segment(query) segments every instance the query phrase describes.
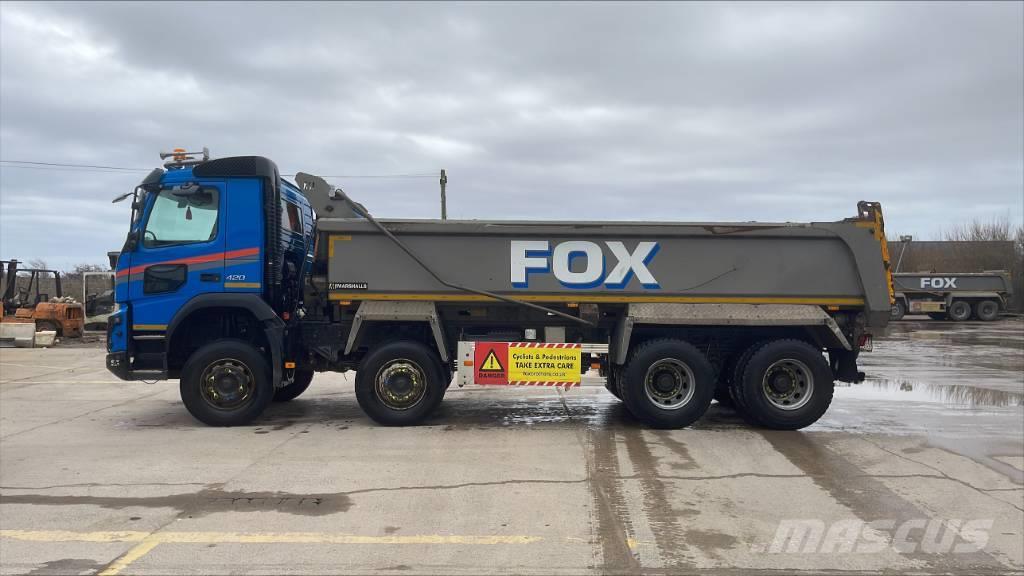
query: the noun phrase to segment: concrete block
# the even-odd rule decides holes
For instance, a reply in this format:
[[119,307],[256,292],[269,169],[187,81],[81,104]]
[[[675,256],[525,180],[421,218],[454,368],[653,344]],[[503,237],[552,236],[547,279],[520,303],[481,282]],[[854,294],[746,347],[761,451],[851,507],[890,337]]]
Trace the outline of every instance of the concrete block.
[[13,341],[16,347],[32,347],[35,340],[35,327],[34,323],[21,323],[5,322],[0,324],[0,340]]
[[55,345],[57,333],[56,331],[39,331],[35,332],[34,341],[34,347],[50,347]]

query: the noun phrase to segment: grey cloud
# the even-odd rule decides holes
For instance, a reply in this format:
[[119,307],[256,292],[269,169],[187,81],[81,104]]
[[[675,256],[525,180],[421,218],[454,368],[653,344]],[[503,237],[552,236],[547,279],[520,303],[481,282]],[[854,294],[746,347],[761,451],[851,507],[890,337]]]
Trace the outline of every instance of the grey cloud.
[[[825,220],[851,216],[857,199],[882,200],[891,230],[925,237],[966,218],[1008,214],[1019,223],[1024,211],[1024,7],[1021,3],[621,4],[249,4],[0,4],[0,157],[149,167],[157,164],[155,151],[177,145],[210,147],[215,155],[260,154],[274,158],[285,172],[308,171],[336,175],[449,171],[450,214],[466,218],[753,220]],[[38,171],[0,168],[0,257],[103,261],[104,251],[119,248],[125,229],[123,206],[109,207],[107,199],[130,188],[141,175]],[[338,181],[379,215],[401,217],[436,216],[436,179]],[[29,196],[74,210],[75,217],[59,224],[28,201]],[[39,229],[51,229],[57,239],[40,245],[27,238]]]

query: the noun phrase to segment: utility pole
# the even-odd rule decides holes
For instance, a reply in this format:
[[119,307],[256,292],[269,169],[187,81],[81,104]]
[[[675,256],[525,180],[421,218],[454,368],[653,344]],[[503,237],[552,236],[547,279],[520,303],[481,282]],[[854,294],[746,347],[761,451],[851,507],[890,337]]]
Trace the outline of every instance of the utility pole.
[[440,172],[440,177],[441,207],[441,220],[447,220],[446,199],[446,189],[447,179],[446,172],[443,168]]
[[904,235],[899,237],[899,239],[902,245],[901,250],[894,272],[898,272],[900,268],[905,251],[909,244],[914,238],[910,235]]

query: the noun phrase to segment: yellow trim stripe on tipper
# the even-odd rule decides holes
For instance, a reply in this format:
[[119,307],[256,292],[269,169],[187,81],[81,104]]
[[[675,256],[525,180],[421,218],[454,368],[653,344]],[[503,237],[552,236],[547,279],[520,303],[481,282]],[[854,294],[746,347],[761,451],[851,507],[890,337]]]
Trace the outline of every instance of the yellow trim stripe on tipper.
[[262,284],[254,282],[226,282],[222,285],[226,288],[260,288]]
[[162,331],[167,329],[167,324],[133,324],[132,327],[133,330],[145,330]]
[[329,235],[328,246],[328,256],[333,258],[334,254],[334,245],[335,241],[349,241],[353,238],[349,235],[337,235],[333,234]]
[[[509,296],[520,300],[532,302],[547,302],[622,303],[733,303],[756,304],[800,304],[813,305],[860,306],[864,305],[864,298],[824,297],[714,297],[644,295],[644,296],[586,295],[578,294],[568,295],[514,294]],[[474,294],[406,293],[365,293],[346,292],[329,294],[329,300],[373,300],[398,301],[483,302],[496,300],[486,296]]]

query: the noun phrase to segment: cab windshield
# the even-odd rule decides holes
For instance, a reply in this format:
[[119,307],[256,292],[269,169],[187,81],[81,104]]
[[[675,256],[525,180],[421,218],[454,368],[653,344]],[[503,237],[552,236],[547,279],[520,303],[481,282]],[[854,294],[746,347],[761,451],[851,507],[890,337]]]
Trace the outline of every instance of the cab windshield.
[[217,188],[195,187],[191,189],[181,188],[170,188],[161,190],[156,195],[146,223],[143,235],[143,246],[148,247],[158,247],[211,241],[216,235],[219,203]]

